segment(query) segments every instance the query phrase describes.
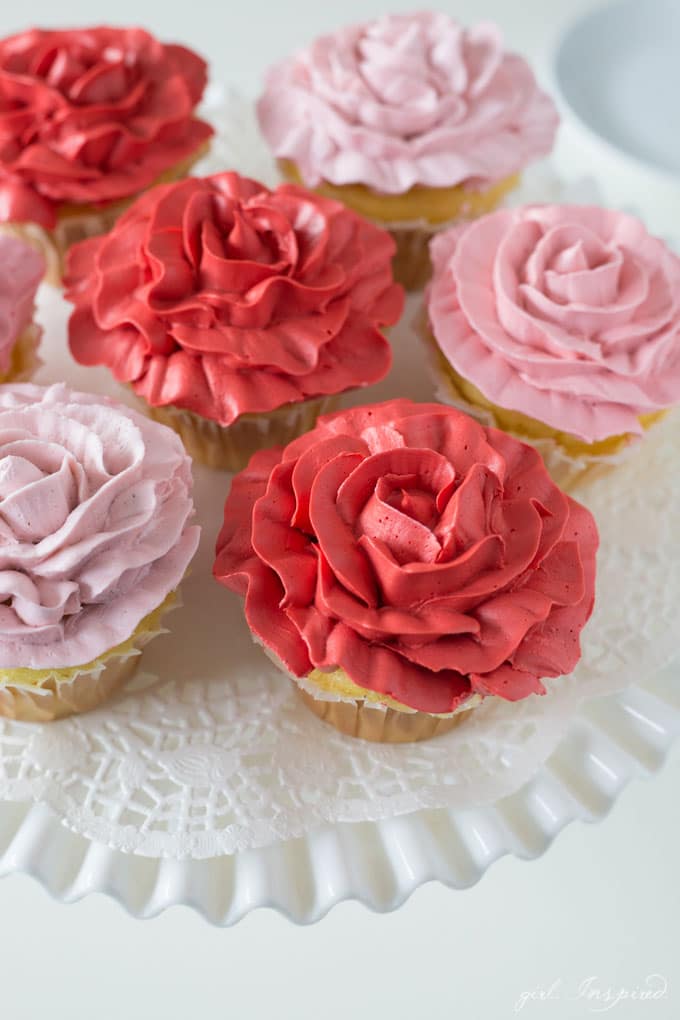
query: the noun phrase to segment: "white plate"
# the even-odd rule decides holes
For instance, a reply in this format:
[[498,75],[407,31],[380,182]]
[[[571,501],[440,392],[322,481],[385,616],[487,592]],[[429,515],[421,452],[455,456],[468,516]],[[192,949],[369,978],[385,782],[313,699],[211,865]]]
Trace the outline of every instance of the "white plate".
[[677,97],[680,93],[680,4],[675,0],[622,0],[587,12],[560,33],[548,71],[564,120],[558,143],[558,157],[570,173],[595,172],[609,203],[639,208],[654,232],[665,233],[680,216],[680,133],[678,129]]
[[562,742],[538,774],[513,796],[480,809],[422,811],[388,820],[322,828],[307,837],[269,847],[202,861],[172,861],[126,855],[88,841],[64,828],[46,807],[38,805],[0,803],[0,876],[19,871],[33,875],[57,899],[70,903],[94,892],[109,894],[136,917],[147,918],[180,904],[192,907],[214,925],[232,925],[258,906],[275,908],[297,923],[314,923],[340,901],[352,898],[379,912],[397,909],[420,884],[436,879],[457,890],[474,885],[494,861],[508,853],[527,860],[539,857],[568,822],[602,819],[631,779],[650,775],[660,767],[680,728],[680,664],[676,664],[651,680],[584,706]]
[[[127,855],[66,828],[46,805],[0,803],[0,875],[21,870],[36,876],[57,898],[70,902],[92,892],[109,893],[136,916],[149,917],[177,903],[193,906],[214,924],[231,925],[255,907],[273,906],[299,922],[315,921],[341,900],[355,897],[376,910],[394,909],[419,885],[434,878],[460,889],[474,884],[494,860],[508,852],[527,859],[539,856],[568,821],[600,819],[632,777],[646,774],[658,768],[680,727],[680,686],[676,673],[667,671],[653,680],[583,708],[557,750],[530,782],[512,796],[484,808],[423,810],[378,822],[365,821],[313,829],[308,836],[223,856],[191,861],[187,858]],[[96,390],[111,385],[107,372],[83,369],[63,361],[64,307],[54,294],[42,309],[47,325],[48,376]],[[402,373],[386,386],[423,400],[431,397],[431,385],[416,346],[394,342]],[[251,114],[243,110],[243,129],[239,128],[246,167],[254,145]],[[223,132],[224,150],[233,158],[233,132]],[[564,198],[563,186],[549,179],[543,183]],[[48,774],[58,773],[51,748]],[[209,505],[221,506],[222,484],[218,478],[219,500]],[[232,100],[230,123],[240,108]],[[89,833],[102,839],[101,830]]]
[[676,0],[624,0],[590,13],[577,22],[564,36],[556,57],[556,71],[563,95],[578,116],[596,133],[628,155],[676,176],[680,176],[680,133],[678,129],[677,103],[680,92],[680,6]]

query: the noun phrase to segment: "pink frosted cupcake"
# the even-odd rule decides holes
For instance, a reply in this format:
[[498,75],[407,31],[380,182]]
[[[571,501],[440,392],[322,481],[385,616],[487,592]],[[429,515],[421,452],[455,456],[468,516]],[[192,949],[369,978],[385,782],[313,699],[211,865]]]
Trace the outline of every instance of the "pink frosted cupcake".
[[390,230],[396,240],[395,277],[410,289],[423,285],[430,272],[427,244],[432,234],[453,222],[489,212],[517,184],[522,169],[551,150],[558,120],[554,104],[538,87],[529,66],[521,57],[505,50],[498,28],[488,22],[466,29],[445,13],[422,12],[387,16],[316,39],[310,47],[270,70],[258,110],[261,128],[286,177],[343,202]]
[[2,504],[2,552],[0,566],[0,714],[19,719],[45,721],[93,708],[124,683],[136,666],[141,649],[160,632],[163,616],[175,604],[177,588],[198,545],[199,529],[190,523],[193,512],[190,463],[174,433],[127,408],[97,396],[74,392],[59,384],[47,388],[26,384],[0,386],[0,497]]
[[563,206],[531,206],[494,213],[441,234],[432,243],[434,274],[427,296],[427,341],[434,353],[441,397],[537,446],[557,481],[566,486],[579,482],[618,463],[669,408],[680,402],[680,259],[660,240],[649,235],[641,222],[630,215],[597,207]]
[[0,383],[29,379],[39,362],[37,353],[42,331],[33,321],[36,292],[45,271],[44,259],[33,248],[16,238],[0,235]]
[[283,449],[260,452],[232,482],[214,568],[216,578],[244,598],[246,619],[255,638],[290,676],[310,710],[344,733],[384,742],[424,740],[462,723],[486,697],[515,701],[546,692],[541,679],[571,672],[580,656],[579,635],[593,608],[597,530],[591,514],[553,484],[536,450],[497,430],[483,428],[470,417],[448,406],[394,400],[323,417],[315,429]]
[[142,191],[159,181],[183,176],[206,148],[213,129],[194,114],[206,84],[206,65],[198,55],[181,46],[162,43],[142,29],[105,26],[62,30],[31,29],[0,41],[0,222],[46,252],[51,282],[59,282],[64,254],[73,242],[109,229],[124,207]]
[[391,349],[382,329],[397,322],[403,307],[403,292],[393,281],[391,263],[394,245],[389,235],[341,205],[292,184],[270,189],[233,171],[154,188],[133,205],[107,236],[86,241],[70,250],[66,294],[76,307],[69,323],[70,346],[75,359],[85,365],[104,364],[143,399],[153,416],[179,432],[192,456],[209,466],[238,471],[257,448],[286,443],[313,425],[320,410],[331,406],[343,392],[379,381],[391,366]]

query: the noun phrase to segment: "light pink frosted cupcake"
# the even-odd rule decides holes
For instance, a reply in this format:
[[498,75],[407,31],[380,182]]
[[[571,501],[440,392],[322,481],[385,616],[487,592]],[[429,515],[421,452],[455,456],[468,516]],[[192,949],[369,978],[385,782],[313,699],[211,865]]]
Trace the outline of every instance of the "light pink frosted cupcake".
[[528,64],[519,56],[505,50],[498,27],[486,22],[467,29],[444,13],[422,12],[404,15],[391,15],[318,38],[305,50],[270,70],[258,110],[261,128],[286,177],[343,202],[391,231],[397,242],[395,276],[410,289],[422,285],[429,274],[427,241],[441,227],[488,212],[515,186],[524,167],[551,151],[558,120],[554,104],[538,87]]
[[435,354],[441,396],[480,418],[538,446],[557,482],[568,486],[620,461],[634,445],[680,398],[680,259],[660,240],[649,235],[641,221],[627,214],[592,206],[551,205],[502,210],[439,235],[431,245],[434,273],[427,297],[427,338]]
[[29,384],[0,385],[0,499],[2,503],[0,574],[0,715],[43,722],[96,707],[132,674],[142,648],[161,631],[162,618],[175,602],[177,589],[198,544],[199,529],[192,524],[191,469],[179,439],[171,430],[105,398],[71,391],[61,384],[45,388]]
[[29,378],[39,363],[37,353],[42,331],[33,321],[36,291],[43,277],[45,266],[43,257],[30,246],[17,238],[0,235],[0,382],[24,380]]

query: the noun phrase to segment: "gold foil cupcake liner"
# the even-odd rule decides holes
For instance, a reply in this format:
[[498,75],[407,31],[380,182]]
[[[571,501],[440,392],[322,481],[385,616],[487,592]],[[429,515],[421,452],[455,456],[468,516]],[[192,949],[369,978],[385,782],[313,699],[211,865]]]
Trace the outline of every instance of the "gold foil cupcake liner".
[[[45,281],[56,287],[60,287],[63,279],[67,251],[73,245],[81,241],[110,232],[121,214],[144,192],[140,192],[130,198],[108,204],[99,208],[95,206],[66,206],[59,210],[56,226],[50,231],[34,223],[11,222],[0,225],[0,231],[23,240],[41,253],[46,261]],[[196,162],[205,157],[209,149],[208,144],[163,174],[152,186],[176,181],[187,175]]]
[[321,414],[334,410],[339,405],[339,396],[333,395],[289,404],[271,411],[241,415],[232,425],[225,427],[194,413],[171,405],[156,407],[144,404],[145,410],[155,420],[172,428],[181,438],[187,451],[193,459],[211,468],[234,472],[242,470],[255,452],[261,449],[284,445],[313,428]]
[[170,594],[159,607],[145,618],[128,641],[105,653],[97,659],[83,666],[60,670],[0,669],[0,716],[24,722],[48,722],[93,710],[123,688],[136,671],[144,647],[157,636],[168,632],[161,624],[165,614],[181,605],[179,590]]

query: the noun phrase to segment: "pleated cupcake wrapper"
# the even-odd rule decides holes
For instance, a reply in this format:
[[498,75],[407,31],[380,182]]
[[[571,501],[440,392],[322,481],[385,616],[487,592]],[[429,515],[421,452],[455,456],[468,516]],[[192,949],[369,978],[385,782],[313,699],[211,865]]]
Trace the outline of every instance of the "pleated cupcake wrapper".
[[[88,238],[108,233],[122,214],[139,196],[142,192],[128,198],[99,207],[85,206],[58,215],[56,226],[50,231],[34,223],[12,222],[0,225],[0,231],[22,239],[41,253],[46,261],[45,281],[56,287],[61,286],[64,273],[66,254],[71,246]],[[205,157],[209,149],[208,144],[194,154],[164,173],[154,184],[170,183],[187,175],[196,162]]]
[[345,735],[380,743],[410,743],[425,740],[451,731],[467,718],[469,710],[446,716],[438,716],[416,711],[409,713],[385,707],[379,712],[374,711],[372,703],[361,701],[347,702],[343,701],[333,702],[318,699],[296,683],[294,688],[306,707],[320,719]]
[[297,694],[309,710],[322,720],[344,734],[377,742],[391,743],[414,742],[431,738],[449,731],[467,719],[470,711],[485,700],[480,696],[474,695],[452,713],[432,714],[417,710],[405,705],[389,705],[379,701],[354,698],[343,693],[322,688],[309,677],[299,677],[290,672],[276,655],[253,634],[253,641],[260,646],[273,664],[289,678]]
[[38,353],[43,331],[36,323],[31,322],[23,331],[17,339],[11,353],[11,362],[7,373],[0,381],[4,383],[13,382],[24,382],[30,380],[42,363]]
[[154,407],[144,403],[144,409],[155,420],[170,427],[180,435],[187,451],[194,459],[211,468],[235,472],[242,470],[257,450],[284,445],[313,428],[319,415],[335,409],[339,405],[340,395],[330,395],[283,406],[270,412],[243,414],[231,425],[225,427],[189,411],[172,406]]
[[[43,676],[38,684],[5,679],[0,673],[0,717],[27,722],[48,722],[95,709],[124,687],[136,671],[143,650],[152,640],[169,631],[160,622],[149,630],[143,630],[125,642],[122,651],[113,649],[86,666],[72,668],[68,677],[54,673]],[[180,607],[182,603],[179,588],[167,600],[162,616]],[[11,669],[0,672],[11,673]]]

